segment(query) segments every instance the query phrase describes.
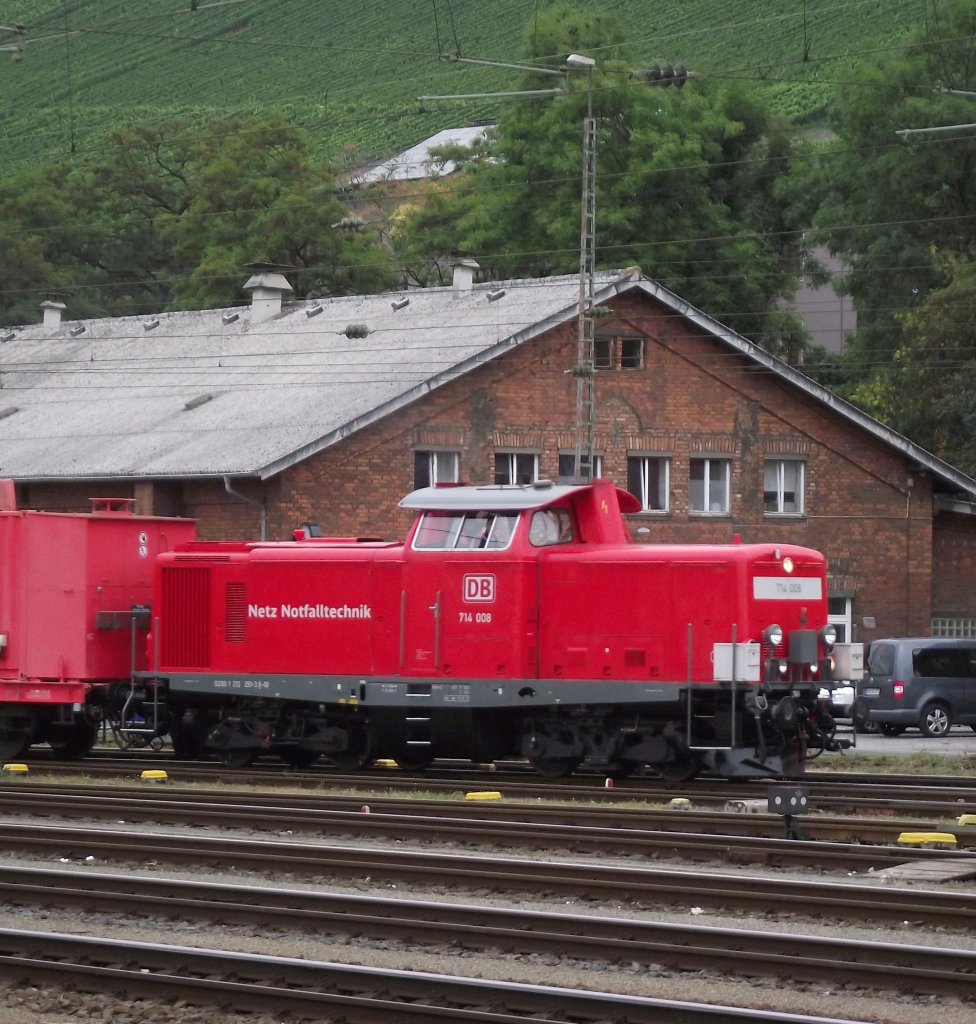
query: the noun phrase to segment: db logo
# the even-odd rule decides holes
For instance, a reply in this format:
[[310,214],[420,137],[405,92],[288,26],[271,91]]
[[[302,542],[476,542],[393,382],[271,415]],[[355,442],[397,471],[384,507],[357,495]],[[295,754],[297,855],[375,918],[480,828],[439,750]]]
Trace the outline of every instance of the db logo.
[[471,575],[463,576],[463,600],[467,603],[492,603],[495,599],[495,578],[493,574],[477,575]]

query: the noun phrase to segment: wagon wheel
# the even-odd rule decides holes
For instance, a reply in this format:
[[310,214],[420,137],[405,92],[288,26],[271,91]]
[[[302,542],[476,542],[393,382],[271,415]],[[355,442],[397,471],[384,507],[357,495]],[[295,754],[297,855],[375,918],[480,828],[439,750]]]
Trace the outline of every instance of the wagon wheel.
[[75,760],[83,757],[89,753],[95,744],[98,734],[98,727],[85,719],[75,721],[72,725],[65,727],[57,727],[52,730],[49,744],[55,756],[61,760]]
[[23,756],[31,745],[33,733],[33,724],[30,718],[24,717],[2,716],[0,720],[0,759],[6,760]]
[[528,759],[537,772],[547,778],[559,778],[569,776],[580,763],[580,759],[565,757],[538,757]]

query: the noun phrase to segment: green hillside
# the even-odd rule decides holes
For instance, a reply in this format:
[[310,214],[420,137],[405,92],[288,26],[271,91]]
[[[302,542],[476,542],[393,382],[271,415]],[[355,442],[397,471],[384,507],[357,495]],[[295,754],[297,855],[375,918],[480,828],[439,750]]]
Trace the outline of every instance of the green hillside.
[[[195,11],[188,0],[5,0],[1,19],[5,26],[24,23],[28,34],[22,61],[0,52],[0,175],[49,156],[73,154],[80,159],[99,151],[101,133],[114,124],[175,116],[201,118],[281,111],[289,122],[306,126],[316,152],[349,167],[370,158],[385,157],[445,127],[493,116],[493,101],[417,104],[420,95],[493,91],[514,88],[519,72],[439,62],[438,51],[492,60],[519,60],[533,12],[551,5],[548,0],[369,0],[346,4],[327,0],[197,0]],[[577,6],[614,11],[632,35],[634,52],[644,61],[678,60],[701,73],[763,80],[780,111],[814,121],[849,67],[866,53],[898,45],[924,18],[924,0],[690,0],[580,0]],[[15,42],[13,33],[0,31],[0,47]]]

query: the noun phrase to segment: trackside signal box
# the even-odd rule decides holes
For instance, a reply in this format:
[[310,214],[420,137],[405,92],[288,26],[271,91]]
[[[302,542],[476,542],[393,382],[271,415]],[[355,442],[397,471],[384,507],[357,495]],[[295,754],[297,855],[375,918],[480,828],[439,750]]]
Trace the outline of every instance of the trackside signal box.
[[[56,513],[11,509],[9,499],[0,513],[0,702],[37,703],[81,703],[89,683],[129,678],[135,653],[136,668],[146,660],[145,645],[156,555],[194,538],[195,524],[192,520],[134,515],[131,499],[94,499],[91,513]],[[133,644],[133,622],[140,640]]]

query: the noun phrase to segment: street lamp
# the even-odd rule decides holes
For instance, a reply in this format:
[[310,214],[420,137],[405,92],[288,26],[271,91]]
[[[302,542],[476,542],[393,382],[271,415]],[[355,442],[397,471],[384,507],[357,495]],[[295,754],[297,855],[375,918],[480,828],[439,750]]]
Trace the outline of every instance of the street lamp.
[[574,481],[583,484],[593,479],[595,418],[594,376],[595,232],[596,123],[593,114],[593,71],[596,60],[574,52],[566,58],[566,67],[587,70],[587,112],[583,125],[579,283],[577,363],[573,371],[577,381],[576,429],[574,455]]

